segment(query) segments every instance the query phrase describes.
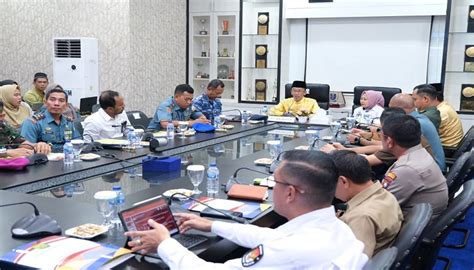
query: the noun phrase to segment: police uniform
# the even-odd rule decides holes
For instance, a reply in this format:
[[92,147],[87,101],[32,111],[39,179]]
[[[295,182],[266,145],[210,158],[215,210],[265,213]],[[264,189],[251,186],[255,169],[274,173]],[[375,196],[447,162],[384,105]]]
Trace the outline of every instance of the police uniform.
[[403,219],[403,215],[398,202],[392,194],[384,189],[378,181],[356,195],[347,202],[347,209],[340,219],[349,225],[357,238],[365,244],[364,253],[371,257],[381,250],[388,247],[396,237],[400,229]]
[[161,129],[160,121],[164,120],[167,121],[187,121],[191,119],[197,119],[203,114],[200,112],[193,111],[192,106],[187,107],[186,109],[182,109],[176,102],[173,96],[160,104],[156,111],[152,120],[149,124],[148,129],[157,130]]
[[171,238],[164,241],[158,246],[158,253],[164,262],[172,269],[263,269],[361,269],[369,258],[363,252],[363,243],[357,240],[349,227],[337,218],[333,206],[310,212],[295,218],[275,229],[258,227],[259,226],[213,221],[211,231],[216,234],[251,250],[245,254],[242,258],[229,260],[223,264],[217,264],[204,261],[178,243],[177,241]]
[[406,150],[386,173],[382,181],[382,185],[396,197],[405,216],[410,207],[411,208],[414,204],[421,203],[430,203],[433,209],[433,213],[432,220],[439,216],[446,207],[448,200],[448,190],[445,178],[436,162],[420,144]]
[[44,142],[52,144],[52,152],[61,152],[64,142],[65,144],[64,132],[66,128],[70,129],[72,132],[72,139],[76,139],[81,137],[78,131],[74,127],[73,122],[67,119],[63,116],[61,116],[60,124],[56,123],[52,115],[47,111],[35,115],[30,119],[25,120],[22,126],[21,135],[28,141],[35,143],[40,142]]
[[24,142],[25,140],[16,130],[7,123],[4,121],[0,121],[0,147],[5,145],[8,144],[20,144]]

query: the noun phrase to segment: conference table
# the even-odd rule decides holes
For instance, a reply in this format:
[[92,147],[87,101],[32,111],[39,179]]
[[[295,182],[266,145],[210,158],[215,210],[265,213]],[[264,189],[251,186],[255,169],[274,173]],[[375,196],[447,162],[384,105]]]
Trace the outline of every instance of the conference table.
[[[255,177],[264,177],[269,172],[267,167],[254,165],[256,159],[269,157],[266,141],[276,139],[283,142],[283,150],[289,150],[308,145],[303,131],[310,129],[320,129],[321,136],[330,135],[329,126],[320,126],[269,123],[243,126],[239,124],[226,133],[198,133],[194,136],[184,139],[176,137],[165,146],[159,148],[157,152],[150,152],[148,148],[138,149],[134,153],[117,150],[102,150],[107,153],[112,153],[117,159],[102,158],[93,162],[77,162],[71,167],[64,167],[62,162],[49,162],[42,165],[32,166],[22,172],[0,172],[0,204],[26,201],[35,203],[41,212],[51,216],[58,221],[63,230],[86,223],[102,224],[102,219],[96,208],[94,197],[95,192],[102,190],[112,190],[113,185],[120,185],[125,195],[125,208],[131,207],[134,203],[163,194],[167,190],[179,188],[193,189],[193,187],[185,172],[186,166],[192,164],[199,164],[207,166],[210,162],[216,162],[220,172],[220,184],[224,186],[238,168],[246,167],[263,173],[241,170],[238,175],[239,182],[250,185]],[[227,240],[208,233],[209,241],[191,250],[207,261],[222,262],[242,255],[246,250]],[[4,254],[12,249],[33,240],[21,240],[12,238],[9,232],[11,225],[22,216],[31,213],[30,206],[21,205],[10,207],[0,208],[0,229],[4,232],[0,237],[0,254]],[[155,175],[147,175],[142,173],[141,160],[148,155],[155,155],[161,157],[172,156],[181,158],[181,169],[175,172]],[[255,225],[274,228],[287,221],[270,208],[249,222]],[[124,247],[126,240],[119,226],[92,240]],[[178,202],[171,205],[173,212],[186,210]],[[205,195],[206,181],[204,180],[198,187]],[[221,198],[228,198],[222,188],[217,195]],[[270,188],[268,203],[273,204]],[[135,269],[129,265],[126,269]]]

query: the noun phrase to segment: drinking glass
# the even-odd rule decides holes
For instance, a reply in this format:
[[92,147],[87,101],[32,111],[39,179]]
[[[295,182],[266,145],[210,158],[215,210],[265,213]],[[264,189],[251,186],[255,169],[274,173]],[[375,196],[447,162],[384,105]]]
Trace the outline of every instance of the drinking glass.
[[282,151],[282,145],[280,140],[269,140],[271,141],[267,141],[269,152],[271,159],[276,160],[279,155]]
[[110,228],[112,226],[111,219],[112,215],[114,211],[115,202],[117,195],[115,191],[99,191],[94,194],[94,199],[96,199],[97,210],[101,213],[104,219],[104,221],[102,225],[106,226]]
[[187,172],[192,184],[193,184],[194,188],[193,190],[194,194],[200,194],[201,192],[198,188],[199,184],[203,181],[205,171],[205,167],[202,165],[191,165],[187,167]]
[[339,131],[341,127],[341,126],[340,122],[336,121],[334,121],[330,123],[330,129],[333,135],[334,139],[335,140],[336,140],[336,136],[337,136]]
[[82,150],[83,144],[84,146],[84,141],[80,139],[73,139],[75,140],[71,140],[71,142],[73,146],[74,158],[74,162],[78,162],[81,161],[80,156],[80,154]]
[[350,130],[354,128],[356,123],[356,118],[352,116],[349,116],[346,118],[348,130]]
[[143,146],[141,144],[142,139],[143,139],[144,134],[144,130],[142,129],[135,129],[135,133],[136,137],[135,140],[134,145],[136,149],[143,148]]
[[180,138],[182,139],[186,138],[185,134],[183,133],[187,130],[188,126],[188,122],[186,121],[179,121],[178,123],[178,127],[179,131],[181,134]]
[[305,136],[307,140],[309,147],[308,149],[311,150],[316,140],[319,139],[319,131],[317,130],[306,130],[305,132]]

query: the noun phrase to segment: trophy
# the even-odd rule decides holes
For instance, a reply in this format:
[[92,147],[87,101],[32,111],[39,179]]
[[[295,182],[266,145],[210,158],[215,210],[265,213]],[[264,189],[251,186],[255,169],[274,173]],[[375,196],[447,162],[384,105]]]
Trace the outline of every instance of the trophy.
[[207,57],[207,53],[205,49],[206,40],[203,38],[202,42],[201,57]]
[[269,13],[267,12],[259,12],[258,15],[257,34],[260,35],[268,35],[269,17]]
[[464,65],[464,72],[474,72],[474,45],[465,45]]
[[200,19],[201,25],[202,23],[202,28],[199,32],[200,35],[207,35],[208,33],[206,29],[205,30],[205,25],[204,25],[206,21],[206,20],[207,19],[204,18]]
[[255,54],[255,67],[258,68],[267,68],[267,45],[259,44],[256,45]]
[[265,79],[256,79],[255,82],[255,100],[258,101],[264,101],[266,100],[266,96],[267,82]]
[[474,111],[474,84],[462,84],[461,89],[461,99],[460,110],[465,110]]
[[223,20],[222,24],[223,32],[222,30],[222,35],[228,35],[229,33],[228,28],[229,30],[229,21],[227,20]]
[[229,57],[229,55],[228,48],[223,48],[221,55],[221,57]]
[[467,32],[472,33],[474,33],[474,5],[470,5],[472,6],[469,6],[469,13],[467,27]]

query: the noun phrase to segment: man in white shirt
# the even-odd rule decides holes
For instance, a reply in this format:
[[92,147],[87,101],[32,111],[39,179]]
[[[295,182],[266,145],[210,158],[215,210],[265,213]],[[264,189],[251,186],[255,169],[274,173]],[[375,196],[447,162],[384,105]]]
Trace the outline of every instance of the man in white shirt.
[[185,248],[172,238],[166,228],[150,219],[148,223],[154,229],[147,231],[128,232],[125,234],[135,240],[128,242],[133,251],[152,252],[157,252],[164,262],[172,269],[241,269],[245,268],[264,269],[361,269],[368,259],[363,252],[364,245],[356,239],[350,228],[335,216],[335,211],[331,203],[334,196],[338,177],[338,173],[334,163],[327,154],[317,151],[294,150],[286,152],[280,165],[274,175],[276,184],[273,190],[274,211],[287,218],[288,222],[275,229],[258,227],[253,225],[213,221],[190,214],[175,214],[179,219],[180,228],[183,232],[192,229],[212,232],[237,244],[250,249],[242,258],[233,259],[221,264],[206,262]]
[[123,136],[123,129],[127,126],[131,126],[125,111],[124,110],[125,106],[124,99],[117,91],[107,90],[102,92],[99,98],[100,109],[96,112],[86,118],[83,124],[84,130],[83,135],[85,143],[91,142],[92,140],[112,138]]

